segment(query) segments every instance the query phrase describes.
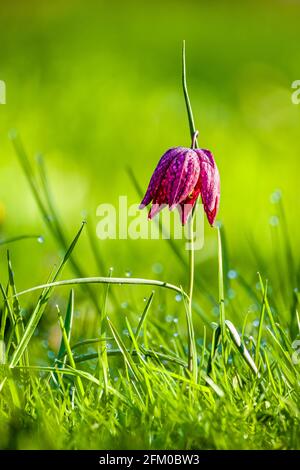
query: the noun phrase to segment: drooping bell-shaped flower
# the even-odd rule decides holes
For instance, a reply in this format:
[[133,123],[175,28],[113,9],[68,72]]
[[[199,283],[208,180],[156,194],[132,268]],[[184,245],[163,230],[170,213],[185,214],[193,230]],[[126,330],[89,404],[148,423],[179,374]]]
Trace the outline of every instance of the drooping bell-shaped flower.
[[171,210],[177,206],[181,215],[182,225],[186,223],[199,195],[201,196],[204,207],[209,223],[213,225],[218,211],[220,195],[220,180],[219,173],[212,154],[209,150],[181,147],[176,147],[168,150],[161,158],[152,176],[146,193],[140,205],[141,210],[151,202],[153,203],[148,215],[151,220],[160,210],[166,206]]

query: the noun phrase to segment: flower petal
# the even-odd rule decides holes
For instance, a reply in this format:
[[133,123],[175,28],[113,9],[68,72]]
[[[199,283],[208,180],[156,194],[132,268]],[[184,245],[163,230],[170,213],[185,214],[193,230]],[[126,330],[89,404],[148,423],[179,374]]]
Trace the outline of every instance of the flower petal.
[[171,209],[184,200],[192,193],[200,175],[200,166],[197,154],[191,149],[186,149],[171,163],[167,172],[168,184],[167,192],[168,196],[168,202]]
[[150,203],[154,198],[158,190],[163,179],[170,164],[177,155],[182,151],[183,147],[176,147],[168,150],[161,158],[157,166],[154,171],[149,183],[146,193],[140,205],[140,209],[142,209]]
[[219,206],[220,194],[220,179],[219,172],[212,154],[209,150],[203,149],[196,149],[195,151],[199,157],[200,165],[201,195],[207,217],[210,224],[213,225],[218,211]]
[[163,209],[166,207],[166,204],[153,203],[149,211],[148,215],[148,219],[151,219]]
[[184,201],[183,201],[177,206],[181,217],[182,226],[186,224],[192,210],[199,196],[201,188],[200,182],[200,178],[199,178],[194,189],[191,194],[190,193]]

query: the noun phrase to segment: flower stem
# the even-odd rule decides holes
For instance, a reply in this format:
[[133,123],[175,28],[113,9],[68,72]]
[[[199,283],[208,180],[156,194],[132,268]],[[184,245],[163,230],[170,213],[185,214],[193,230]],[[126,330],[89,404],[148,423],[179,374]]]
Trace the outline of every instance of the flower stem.
[[188,222],[189,226],[189,285],[188,310],[187,308],[188,320],[188,337],[189,341],[188,348],[188,368],[194,379],[197,383],[198,370],[197,363],[197,354],[195,338],[193,322],[192,311],[192,305],[194,282],[194,229],[194,214],[192,214]]
[[[187,313],[188,317],[188,368],[194,380],[197,381],[197,355],[195,337],[192,316],[192,305],[194,281],[194,212],[196,211],[193,210],[189,220],[189,242],[190,246],[189,255],[189,297]],[[188,118],[190,132],[192,143],[192,148],[197,148],[198,146],[197,138],[198,132],[195,127],[192,109],[188,93],[186,78],[186,68],[185,45],[185,41],[183,41],[182,54],[182,84]],[[195,210],[196,205],[194,207]]]
[[[183,40],[182,53],[182,84],[185,101],[188,117],[189,127],[192,141],[196,132],[196,131],[192,109],[188,93],[186,78],[186,63],[185,44],[185,40]],[[198,146],[197,137],[195,140],[195,147],[197,148]]]

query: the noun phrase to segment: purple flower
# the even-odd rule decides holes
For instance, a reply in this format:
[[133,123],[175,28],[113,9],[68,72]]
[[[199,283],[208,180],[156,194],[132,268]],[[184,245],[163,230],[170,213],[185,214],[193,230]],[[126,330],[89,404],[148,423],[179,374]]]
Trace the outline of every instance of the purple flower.
[[170,210],[177,206],[181,215],[182,225],[186,223],[200,193],[209,224],[213,225],[218,211],[220,195],[220,179],[218,170],[213,157],[210,151],[203,149],[195,149],[180,147],[176,147],[168,150],[161,158],[152,176],[146,193],[140,205],[141,210],[151,202],[153,203],[147,218],[151,219],[163,208],[168,205]]

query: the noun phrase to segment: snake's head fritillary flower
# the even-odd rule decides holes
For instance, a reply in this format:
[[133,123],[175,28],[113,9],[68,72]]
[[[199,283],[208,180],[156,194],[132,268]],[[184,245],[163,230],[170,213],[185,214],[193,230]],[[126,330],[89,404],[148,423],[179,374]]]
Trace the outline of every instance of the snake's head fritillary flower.
[[218,211],[220,195],[220,179],[218,169],[211,152],[204,149],[200,149],[180,147],[176,147],[168,150],[161,158],[152,176],[146,193],[140,205],[141,210],[151,202],[153,203],[148,215],[151,220],[160,210],[167,205],[171,211],[176,206],[181,214],[182,225],[186,223],[199,195],[201,196],[204,207],[210,225],[213,225]]

